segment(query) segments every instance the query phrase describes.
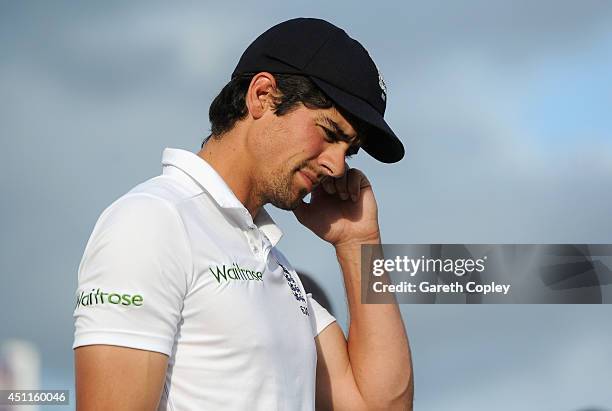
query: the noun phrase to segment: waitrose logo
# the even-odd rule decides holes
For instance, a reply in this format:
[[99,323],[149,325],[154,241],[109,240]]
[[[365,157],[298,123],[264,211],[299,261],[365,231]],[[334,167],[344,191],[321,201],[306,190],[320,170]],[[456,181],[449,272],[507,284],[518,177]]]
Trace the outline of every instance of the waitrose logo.
[[85,307],[100,304],[108,304],[128,306],[142,306],[144,303],[144,298],[139,294],[129,295],[131,294],[121,294],[117,292],[102,292],[99,287],[98,289],[93,289],[88,294],[84,291],[77,297],[75,309],[81,306]]
[[263,281],[263,276],[262,272],[246,269],[239,266],[235,262],[230,266],[222,265],[209,267],[209,270],[217,281],[221,284],[221,281],[239,280],[246,281]]

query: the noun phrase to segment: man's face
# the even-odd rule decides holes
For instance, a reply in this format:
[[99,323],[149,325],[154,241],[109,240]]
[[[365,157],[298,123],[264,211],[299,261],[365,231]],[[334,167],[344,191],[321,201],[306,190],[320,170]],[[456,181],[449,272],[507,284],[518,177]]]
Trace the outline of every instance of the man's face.
[[285,210],[295,209],[304,197],[314,189],[325,176],[339,177],[344,174],[346,157],[356,152],[359,143],[355,131],[345,118],[334,108],[328,109],[310,109],[300,104],[295,110],[281,116],[274,116],[263,134],[257,153],[262,172],[262,178],[257,179],[256,189],[266,202]]

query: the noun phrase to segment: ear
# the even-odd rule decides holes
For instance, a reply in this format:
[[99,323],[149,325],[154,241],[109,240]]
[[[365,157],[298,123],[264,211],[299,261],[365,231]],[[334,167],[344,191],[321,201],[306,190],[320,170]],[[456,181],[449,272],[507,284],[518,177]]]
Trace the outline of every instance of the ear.
[[265,112],[273,107],[273,98],[276,87],[276,81],[273,75],[267,72],[261,72],[253,76],[245,97],[245,101],[249,114],[255,119],[261,118]]

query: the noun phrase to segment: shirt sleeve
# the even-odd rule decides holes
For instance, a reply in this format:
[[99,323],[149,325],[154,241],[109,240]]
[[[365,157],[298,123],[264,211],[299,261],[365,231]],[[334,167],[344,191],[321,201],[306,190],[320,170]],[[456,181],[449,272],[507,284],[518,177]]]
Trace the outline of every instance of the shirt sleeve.
[[86,345],[103,344],[122,346],[171,354],[184,300],[193,272],[190,247],[181,217],[173,204],[163,199],[147,194],[127,194],[115,202],[101,215],[88,242],[79,268],[75,310],[75,336],[73,348]]
[[315,337],[321,333],[325,328],[336,320],[332,315],[313,298],[311,293],[307,293],[307,298],[312,320],[314,336]]

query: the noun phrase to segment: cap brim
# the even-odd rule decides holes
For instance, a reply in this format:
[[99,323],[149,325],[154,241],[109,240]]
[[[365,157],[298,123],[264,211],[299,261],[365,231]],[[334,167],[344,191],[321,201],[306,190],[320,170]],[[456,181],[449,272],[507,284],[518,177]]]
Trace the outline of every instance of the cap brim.
[[404,156],[405,152],[403,144],[391,129],[384,119],[382,115],[369,104],[363,100],[332,85],[316,77],[309,77],[332,101],[343,109],[370,125],[381,133],[373,135],[368,135],[362,147],[363,149],[374,158],[385,163],[392,163],[400,161]]

